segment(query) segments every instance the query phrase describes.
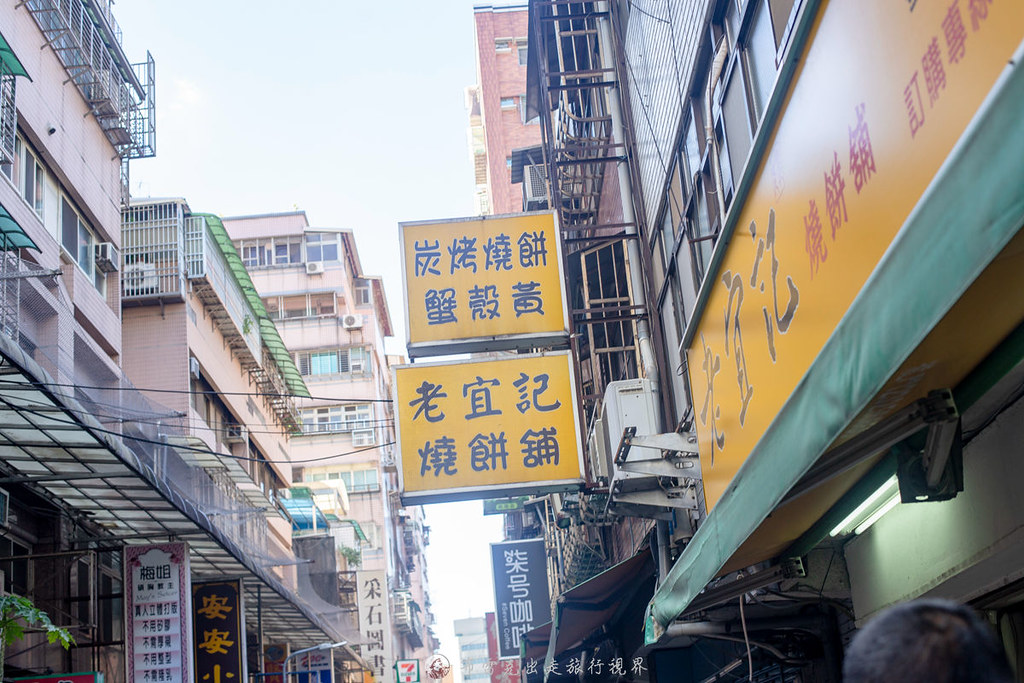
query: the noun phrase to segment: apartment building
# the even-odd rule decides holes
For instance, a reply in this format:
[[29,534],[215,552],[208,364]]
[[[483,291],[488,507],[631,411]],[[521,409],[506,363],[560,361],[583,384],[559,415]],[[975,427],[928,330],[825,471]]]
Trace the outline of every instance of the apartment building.
[[[530,210],[541,208],[547,197],[539,146],[540,134],[539,118],[526,116],[526,75],[529,52],[527,37],[528,13],[526,3],[503,5],[475,5],[474,12],[477,83],[466,88],[466,103],[470,121],[469,137],[475,177],[475,199],[478,213],[498,215],[523,211],[521,193],[529,193]],[[535,158],[536,167],[532,176],[527,170],[527,183],[520,185],[517,176],[522,177],[524,160],[528,163]]]
[[311,227],[304,212],[226,217],[225,225],[267,311],[281,331],[281,338],[310,394],[296,404],[302,432],[291,440],[290,449],[299,485],[315,492],[332,492],[347,499],[346,517],[336,519],[334,532],[347,566],[343,583],[355,589],[363,578],[385,576],[389,588],[383,597],[390,619],[376,644],[364,645],[361,652],[376,675],[390,681],[393,659],[425,659],[435,648],[424,554],[429,532],[420,507],[401,507],[397,497],[397,474],[393,456],[394,429],[390,365],[396,360],[385,355],[384,339],[392,335],[391,318],[381,279],[364,273],[352,231]]
[[[1024,99],[1021,8],[1005,2],[934,6],[919,3],[696,0],[644,7],[618,1],[567,5],[531,1],[529,46],[538,53],[528,69],[527,116],[540,116],[551,201],[563,234],[581,402],[586,406],[588,485],[581,493],[532,502],[549,542],[555,600],[552,624],[527,634],[527,680],[598,660],[636,681],[666,674],[705,680],[736,674],[760,681],[839,681],[842,650],[855,630],[888,605],[922,596],[950,597],[981,610],[1016,653],[1021,585],[1006,539],[1019,535],[1024,519],[1006,474],[1017,471],[1011,443],[1019,437],[1022,305],[1000,294],[1018,289],[1021,189],[1022,131],[1014,116]],[[584,553],[566,553],[577,538],[601,561],[588,568]]]
[[[137,549],[165,541],[187,552],[173,563],[190,569],[172,606],[178,623],[188,623],[187,582],[240,578],[247,604],[248,656],[239,637],[240,665],[255,673],[263,671],[259,647],[266,641],[296,649],[346,637],[344,617],[337,606],[300,599],[304,578],[277,494],[292,478],[284,446],[300,422],[288,397],[305,389],[287,354],[275,359],[273,324],[257,313],[215,241],[216,218],[192,216],[183,200],[128,203],[129,161],[155,155],[154,60],[128,61],[110,2],[89,0],[56,3],[34,0],[3,8],[0,55],[0,228],[4,235],[0,297],[2,375],[0,421],[0,567],[4,591],[26,597],[76,640],[66,651],[33,630],[5,647],[4,676],[18,676],[87,671],[110,682],[188,677],[193,670],[192,631],[178,630],[179,654],[155,650],[148,623],[126,606],[140,588],[128,578]],[[361,672],[358,656],[350,650],[342,658]]]

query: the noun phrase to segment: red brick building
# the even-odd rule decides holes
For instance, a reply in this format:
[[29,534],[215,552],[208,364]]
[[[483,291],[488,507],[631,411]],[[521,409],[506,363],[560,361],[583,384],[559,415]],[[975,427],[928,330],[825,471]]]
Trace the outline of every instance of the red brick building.
[[471,151],[474,157],[477,209],[482,214],[502,214],[523,211],[523,191],[518,183],[513,185],[510,174],[512,150],[538,146],[541,139],[539,120],[525,121],[526,102],[527,42],[528,13],[526,3],[506,6],[475,5],[477,84],[467,88],[467,106],[469,110]]

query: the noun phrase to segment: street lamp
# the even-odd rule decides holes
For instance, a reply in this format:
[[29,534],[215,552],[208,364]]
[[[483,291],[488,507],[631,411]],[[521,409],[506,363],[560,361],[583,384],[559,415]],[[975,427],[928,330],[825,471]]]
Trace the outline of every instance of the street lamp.
[[283,666],[283,670],[286,680],[290,680],[290,661],[299,655],[318,650],[325,650],[337,648],[347,645],[347,640],[334,643],[328,642],[293,652],[286,657]]

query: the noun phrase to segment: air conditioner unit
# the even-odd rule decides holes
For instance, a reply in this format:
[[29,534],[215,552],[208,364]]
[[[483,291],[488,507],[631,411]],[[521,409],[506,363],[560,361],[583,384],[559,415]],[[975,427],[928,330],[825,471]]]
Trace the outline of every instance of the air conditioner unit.
[[605,424],[603,417],[595,419],[587,441],[587,455],[590,468],[590,476],[595,483],[606,484],[610,480],[611,474],[610,466],[611,460],[609,453],[608,436],[605,430]]
[[361,315],[347,314],[342,317],[342,327],[348,330],[363,328],[363,320]]
[[524,165],[523,172],[524,196],[528,204],[541,203],[547,203],[547,178],[546,169],[542,164]]
[[227,424],[225,426],[224,439],[225,443],[244,443],[248,440],[247,430],[245,426],[238,424]]
[[112,243],[106,242],[95,244],[95,254],[94,258],[96,266],[101,272],[108,273],[115,272],[120,269],[120,252]]
[[144,262],[139,262],[125,265],[123,273],[124,296],[129,297],[157,294],[159,285],[155,264]]
[[201,379],[201,375],[200,364],[197,358],[193,357],[189,357],[189,372],[192,377],[197,380]]
[[603,430],[607,473],[614,473],[613,460],[621,442],[626,427],[636,427],[636,435],[648,435],[658,433],[657,424],[658,407],[655,403],[652,383],[646,379],[632,379],[612,382],[606,386],[600,421]]
[[325,268],[323,262],[306,262],[306,271],[307,275],[320,274],[324,273]]

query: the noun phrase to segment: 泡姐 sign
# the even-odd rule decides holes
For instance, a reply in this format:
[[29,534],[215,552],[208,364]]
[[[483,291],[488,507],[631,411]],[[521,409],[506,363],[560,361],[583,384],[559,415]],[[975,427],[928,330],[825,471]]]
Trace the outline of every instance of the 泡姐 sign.
[[504,494],[574,489],[582,483],[582,462],[572,366],[568,352],[501,359],[407,365],[395,368],[395,394],[400,460],[399,473],[403,499],[416,503],[491,497]]
[[568,317],[564,301],[559,239],[552,212],[532,213],[423,222],[400,223],[408,336],[407,345],[410,357],[538,346],[553,347],[567,345]]
[[189,550],[185,542],[159,544],[124,546],[125,591],[126,597],[125,655],[128,683],[145,683],[151,681],[193,681],[193,663]]

